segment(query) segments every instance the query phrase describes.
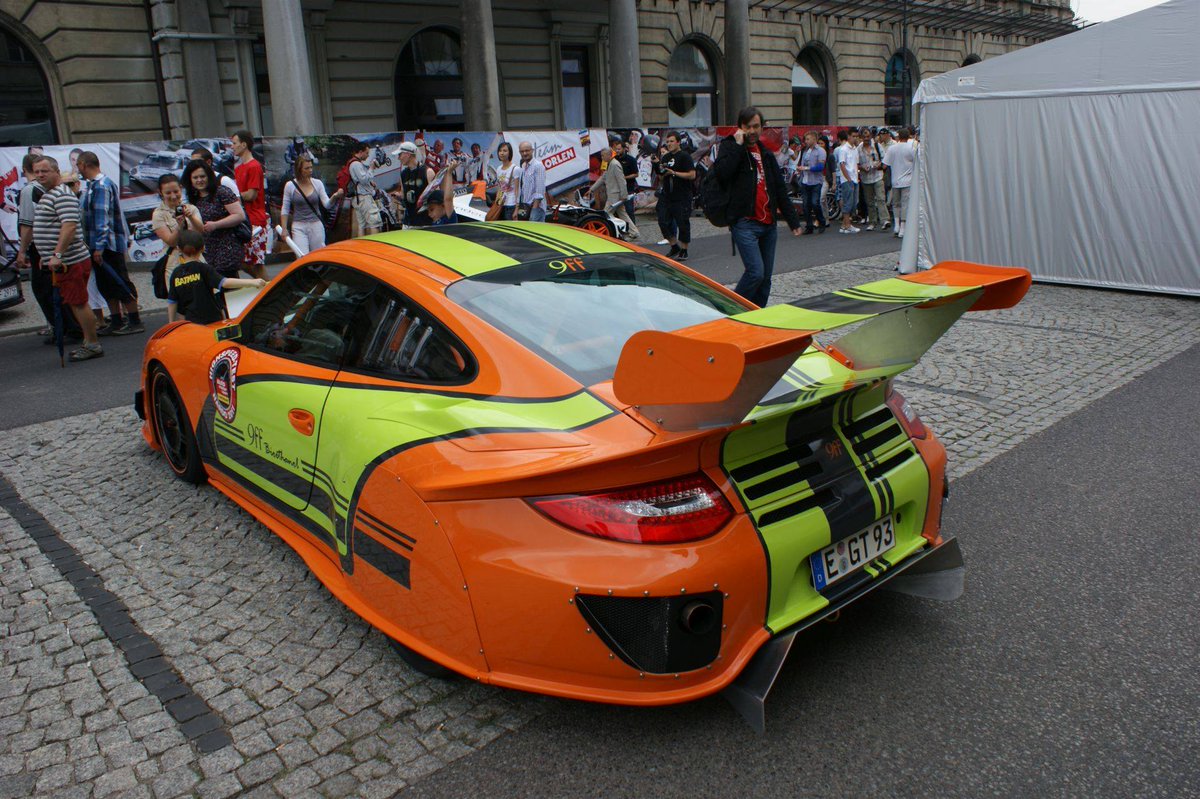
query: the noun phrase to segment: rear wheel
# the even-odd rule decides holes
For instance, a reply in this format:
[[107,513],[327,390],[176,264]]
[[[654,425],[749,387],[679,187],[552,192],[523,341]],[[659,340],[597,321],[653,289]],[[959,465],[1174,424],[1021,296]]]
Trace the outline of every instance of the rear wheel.
[[605,236],[612,237],[616,236],[615,226],[606,217],[596,214],[590,214],[583,217],[580,221],[578,226],[582,229],[589,232]]
[[155,432],[168,464],[177,477],[192,484],[202,484],[207,480],[200,457],[198,445],[185,407],[168,373],[160,368],[155,368],[151,374],[150,393]]

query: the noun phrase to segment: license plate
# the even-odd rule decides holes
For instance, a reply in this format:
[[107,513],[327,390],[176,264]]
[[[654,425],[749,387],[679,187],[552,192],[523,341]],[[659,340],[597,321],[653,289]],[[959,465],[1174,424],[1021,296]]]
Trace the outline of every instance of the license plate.
[[19,294],[19,289],[16,285],[0,288],[0,301],[16,298]]
[[893,520],[890,515],[875,522],[856,533],[810,555],[810,562],[814,587],[820,591],[850,575],[872,560],[896,546]]

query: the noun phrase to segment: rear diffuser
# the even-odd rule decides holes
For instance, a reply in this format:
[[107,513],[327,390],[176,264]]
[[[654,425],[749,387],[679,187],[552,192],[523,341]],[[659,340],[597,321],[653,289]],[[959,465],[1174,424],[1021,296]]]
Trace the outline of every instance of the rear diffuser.
[[913,556],[792,627],[774,637],[761,647],[736,680],[723,690],[722,694],[759,734],[765,733],[765,700],[774,684],[798,634],[810,627],[837,614],[842,609],[869,592],[879,589],[930,599],[948,601],[957,599],[963,591],[965,569],[957,538],[947,538],[938,546],[924,551]]

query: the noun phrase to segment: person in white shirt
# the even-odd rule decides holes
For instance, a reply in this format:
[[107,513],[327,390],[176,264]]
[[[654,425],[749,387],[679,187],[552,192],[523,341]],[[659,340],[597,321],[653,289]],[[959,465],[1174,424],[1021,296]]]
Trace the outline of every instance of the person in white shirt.
[[285,185],[282,199],[281,224],[284,230],[290,230],[291,239],[306,254],[325,245],[326,235],[323,210],[340,201],[346,192],[339,189],[330,197],[322,181],[313,177],[313,157],[306,152],[297,155],[293,167],[294,178]]
[[846,134],[847,141],[838,149],[837,166],[839,182],[839,198],[842,210],[842,223],[839,232],[845,234],[857,234],[861,230],[851,224],[851,217],[857,207],[859,186],[859,134],[857,130],[851,130],[848,134],[839,131],[839,139]]
[[906,206],[912,181],[915,152],[915,145],[910,139],[911,133],[908,128],[902,128],[898,133],[898,141],[891,146],[884,155],[884,163],[890,171],[892,182],[892,191],[891,196],[893,209],[896,219],[894,236],[904,236]]

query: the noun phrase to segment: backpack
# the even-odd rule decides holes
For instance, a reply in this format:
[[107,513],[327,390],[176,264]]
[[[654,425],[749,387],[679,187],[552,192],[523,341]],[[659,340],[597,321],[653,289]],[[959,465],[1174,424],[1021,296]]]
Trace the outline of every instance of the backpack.
[[718,178],[714,164],[705,174],[701,182],[700,197],[704,214],[707,220],[715,227],[729,227],[728,209],[730,201],[729,189]]
[[348,189],[351,183],[350,166],[358,159],[351,157],[337,173],[336,181],[337,189],[349,193]]

